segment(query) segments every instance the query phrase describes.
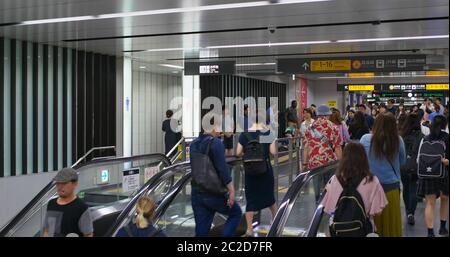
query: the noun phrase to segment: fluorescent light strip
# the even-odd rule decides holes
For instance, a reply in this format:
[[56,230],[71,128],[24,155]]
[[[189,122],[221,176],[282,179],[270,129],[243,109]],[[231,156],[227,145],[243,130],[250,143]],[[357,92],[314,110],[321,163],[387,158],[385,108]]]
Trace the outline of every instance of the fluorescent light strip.
[[195,12],[217,10],[222,10],[242,8],[247,8],[265,6],[273,5],[296,4],[318,2],[335,1],[333,0],[282,0],[278,3],[270,3],[270,1],[258,1],[241,3],[223,4],[201,6],[165,9],[128,12],[115,13],[85,16],[66,17],[62,18],[46,19],[25,21],[16,25],[19,26],[54,23],[71,22],[75,21],[92,20],[118,18],[134,17],[155,15],[164,14],[184,13],[189,12]]
[[323,41],[311,41],[291,42],[285,42],[273,43],[269,42],[269,43],[249,44],[228,45],[212,46],[205,47],[208,49],[218,49],[235,48],[239,48],[260,47],[265,47],[280,46],[299,45],[320,44],[332,43],[333,42],[329,40]]
[[424,77],[448,77],[448,75],[403,75],[405,76],[399,75],[393,76],[377,75],[379,76],[367,77],[336,77],[338,76],[334,77],[330,76],[331,77],[318,77],[318,79],[358,79],[363,79],[382,78],[405,78]]
[[[208,46],[203,49],[219,49],[240,48],[263,47],[283,46],[304,45],[320,44],[339,43],[365,42],[382,41],[408,40],[438,39],[442,39],[449,38],[449,35],[433,35],[431,36],[426,36],[404,37],[378,38],[356,39],[349,39],[333,41],[328,40],[316,41],[311,41],[289,42],[268,43],[248,44],[227,45],[213,46]],[[202,48],[189,48],[185,49],[181,48],[166,48],[164,49],[149,49],[144,51],[149,52],[172,51],[187,51],[198,50]]]
[[237,64],[234,66],[240,67],[255,66],[265,66],[276,65],[276,63],[249,63],[245,64]]
[[160,64],[160,66],[162,66],[170,68],[180,69],[184,69],[184,67],[182,66],[167,64]]
[[335,42],[339,43],[343,43],[362,42],[366,42],[383,41],[387,41],[406,40],[411,40],[430,39],[440,39],[449,38],[449,35],[436,35],[432,36],[422,36],[404,37],[400,37],[380,38],[376,38],[358,39],[354,39],[338,40]]

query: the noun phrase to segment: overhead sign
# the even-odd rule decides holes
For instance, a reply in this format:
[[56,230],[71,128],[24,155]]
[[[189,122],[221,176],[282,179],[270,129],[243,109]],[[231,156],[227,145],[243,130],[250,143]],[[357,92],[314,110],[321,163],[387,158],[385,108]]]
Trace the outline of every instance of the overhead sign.
[[426,85],[424,84],[385,84],[382,86],[382,90],[387,91],[399,91],[410,90],[408,91],[415,90],[426,90]]
[[236,73],[235,62],[236,61],[211,61],[207,62],[185,62],[184,67],[185,71],[185,75],[217,75],[234,74]]
[[406,92],[417,91],[448,91],[449,89],[449,83],[443,83],[439,84],[437,83],[387,83],[383,84],[361,84],[357,85],[351,84],[337,84],[337,91],[383,91],[387,92],[392,91],[408,91]]
[[123,171],[122,184],[122,188],[123,192],[128,192],[136,190],[140,188],[140,181],[139,168],[137,168],[135,169],[127,170]]
[[374,91],[375,89],[375,85],[348,85],[348,91]]
[[446,84],[426,84],[426,90],[449,90],[449,85],[448,83]]
[[404,71],[423,71],[427,63],[426,55],[399,55],[395,56],[368,56],[354,57],[316,58],[312,58],[278,59],[277,66],[277,71],[289,74],[310,73],[350,72],[381,72]]
[[381,85],[375,84],[338,84],[337,87],[337,91],[378,91],[381,89]]
[[352,78],[363,77],[374,77],[375,75],[375,73],[373,72],[367,72],[365,73],[348,73],[347,76]]

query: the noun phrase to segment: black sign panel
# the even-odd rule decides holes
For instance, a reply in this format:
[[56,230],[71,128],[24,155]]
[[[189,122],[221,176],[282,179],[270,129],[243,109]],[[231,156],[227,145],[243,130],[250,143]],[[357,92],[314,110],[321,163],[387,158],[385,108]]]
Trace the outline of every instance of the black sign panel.
[[279,59],[277,63],[277,71],[289,74],[310,73],[325,73],[348,72],[387,72],[410,71],[421,71],[425,70],[427,64],[426,55],[398,55],[394,56],[372,56],[350,57],[317,58],[309,59],[305,58],[287,59]]
[[354,83],[356,84],[337,84],[337,91],[370,91],[397,92],[401,91],[412,92],[423,92],[432,90],[445,91],[440,89],[435,88],[434,86],[446,85],[448,89],[448,83],[441,84],[425,83],[394,83],[372,84],[360,84]]
[[235,61],[210,61],[208,62],[185,62],[185,75],[218,75],[231,74],[235,74],[236,70],[235,65]]
[[398,84],[392,83],[394,84],[383,84],[382,86],[382,90],[385,91],[406,91],[404,90],[411,91],[425,91],[426,89],[426,84],[421,83],[419,84],[407,84],[401,83],[403,84]]

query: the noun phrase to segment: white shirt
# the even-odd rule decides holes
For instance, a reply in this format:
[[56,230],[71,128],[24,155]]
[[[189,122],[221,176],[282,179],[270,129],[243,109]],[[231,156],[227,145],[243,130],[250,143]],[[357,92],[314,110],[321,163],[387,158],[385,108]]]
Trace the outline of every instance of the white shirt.
[[308,128],[309,127],[313,124],[315,120],[313,119],[311,119],[310,122],[307,122],[306,120],[301,123],[300,130],[301,135],[303,136],[306,132]]

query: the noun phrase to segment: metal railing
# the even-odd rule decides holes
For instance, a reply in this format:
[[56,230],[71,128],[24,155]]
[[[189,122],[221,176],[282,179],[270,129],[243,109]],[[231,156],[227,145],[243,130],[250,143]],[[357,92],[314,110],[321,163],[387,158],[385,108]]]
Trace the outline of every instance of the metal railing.
[[105,146],[103,147],[96,147],[92,148],[84,155],[75,162],[71,167],[73,168],[75,167],[88,157],[89,155],[95,151],[111,149],[115,149],[117,147],[115,146]]

